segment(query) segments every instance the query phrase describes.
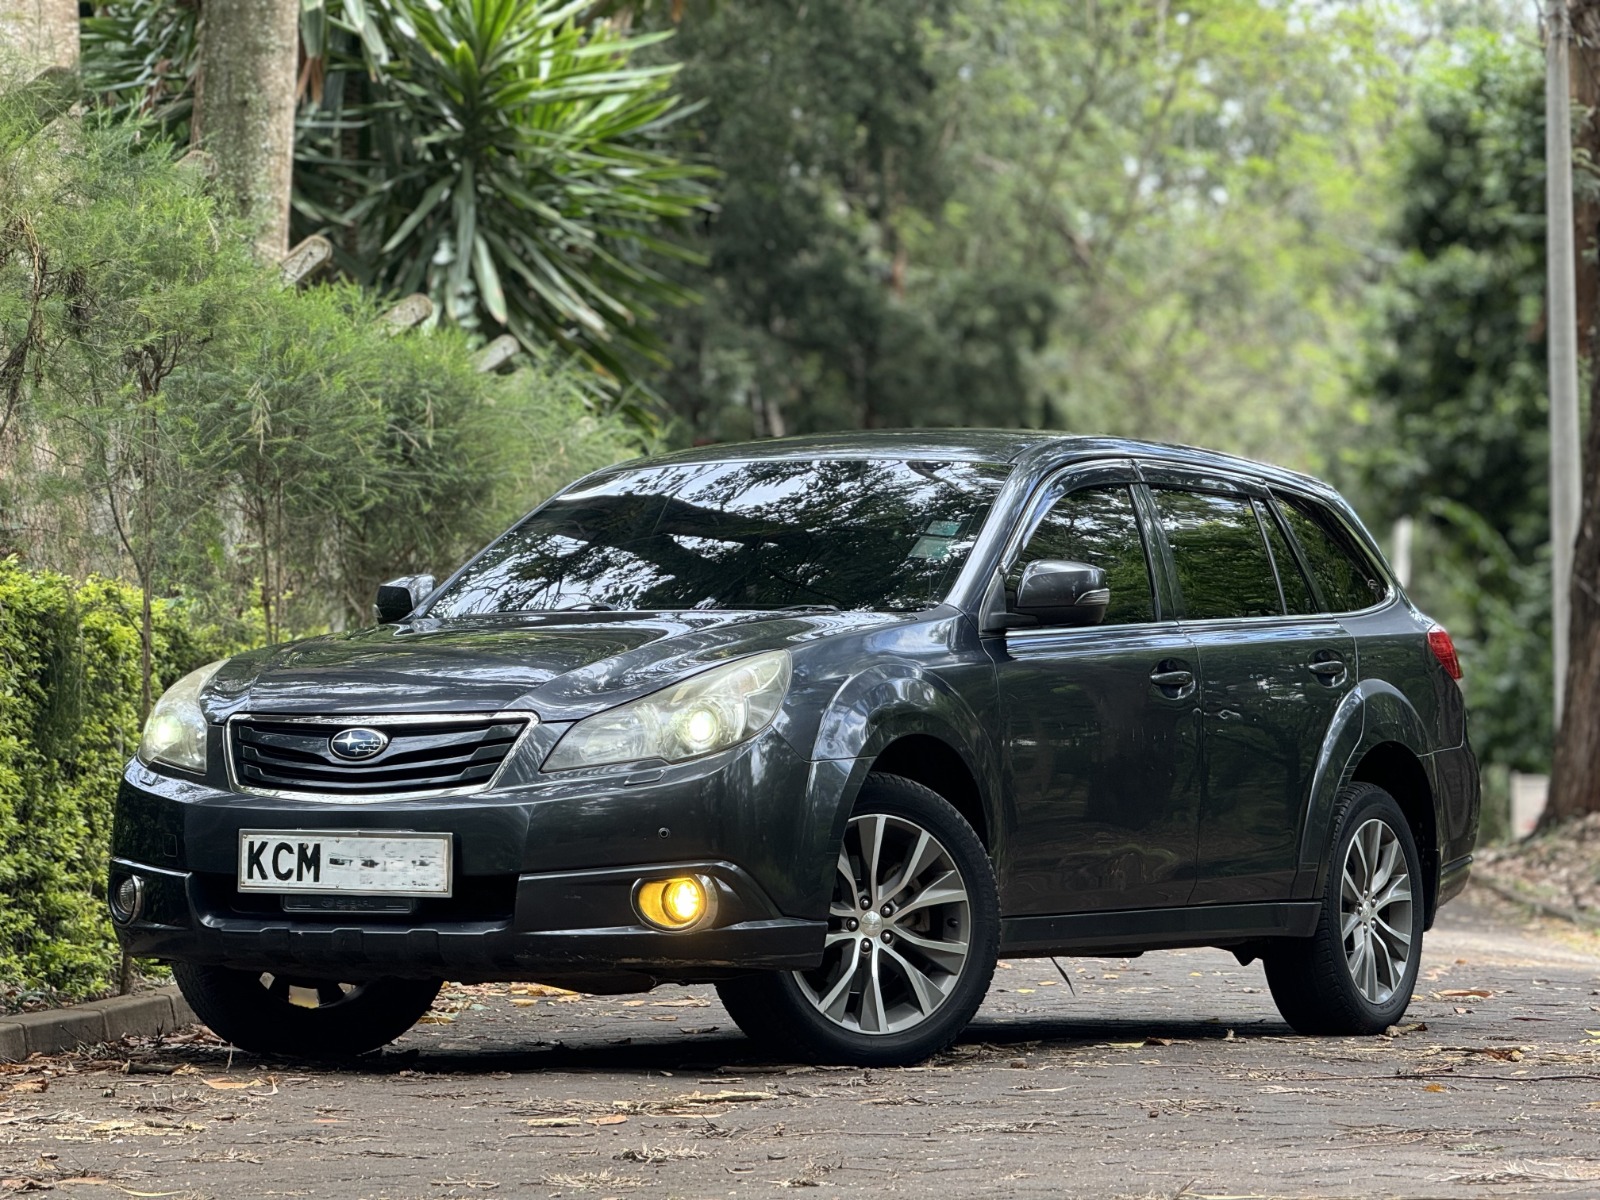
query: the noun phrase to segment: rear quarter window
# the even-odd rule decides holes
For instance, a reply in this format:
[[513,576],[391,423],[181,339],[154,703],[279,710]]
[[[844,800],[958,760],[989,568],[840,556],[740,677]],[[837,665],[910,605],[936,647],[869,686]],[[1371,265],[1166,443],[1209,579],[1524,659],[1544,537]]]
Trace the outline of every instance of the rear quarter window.
[[1342,523],[1320,505],[1297,497],[1278,495],[1277,500],[1279,510],[1303,553],[1328,610],[1332,612],[1350,612],[1370,607],[1387,597],[1388,590],[1381,571]]

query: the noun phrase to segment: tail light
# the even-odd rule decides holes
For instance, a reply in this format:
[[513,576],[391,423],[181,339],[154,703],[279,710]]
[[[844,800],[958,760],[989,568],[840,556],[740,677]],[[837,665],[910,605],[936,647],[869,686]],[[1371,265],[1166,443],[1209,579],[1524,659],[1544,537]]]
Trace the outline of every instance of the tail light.
[[1442,626],[1435,624],[1428,630],[1427,639],[1429,648],[1450,677],[1454,680],[1461,680],[1462,670],[1450,635]]

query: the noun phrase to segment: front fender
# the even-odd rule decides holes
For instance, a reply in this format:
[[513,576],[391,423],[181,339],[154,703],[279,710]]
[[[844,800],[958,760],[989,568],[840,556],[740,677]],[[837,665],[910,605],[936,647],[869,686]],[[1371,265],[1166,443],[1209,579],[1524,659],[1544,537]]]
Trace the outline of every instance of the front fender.
[[988,828],[999,836],[994,803],[999,768],[992,748],[982,732],[990,724],[937,673],[909,664],[881,664],[848,678],[838,689],[822,717],[813,750],[806,801],[812,828],[826,832],[826,841],[814,848],[818,869],[813,903],[806,912],[825,912],[832,891],[836,851],[857,798],[878,754],[901,737],[921,735],[938,739],[959,756],[977,784]]
[[1369,750],[1384,743],[1396,743],[1409,749],[1417,758],[1428,777],[1437,822],[1440,817],[1431,748],[1424,725],[1409,700],[1396,687],[1380,679],[1364,679],[1344,697],[1336,711],[1320,751],[1302,827],[1299,863],[1293,894],[1295,898],[1314,898],[1322,894],[1339,792]]

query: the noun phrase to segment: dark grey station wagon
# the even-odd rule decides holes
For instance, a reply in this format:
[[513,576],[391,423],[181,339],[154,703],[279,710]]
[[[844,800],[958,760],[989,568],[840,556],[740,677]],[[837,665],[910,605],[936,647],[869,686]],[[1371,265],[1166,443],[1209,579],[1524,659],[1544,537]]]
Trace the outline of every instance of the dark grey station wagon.
[[426,1011],[442,981],[538,980],[594,992],[643,991],[664,982],[711,982],[746,1033],[825,1060],[896,1064],[926,1057],[957,1037],[985,995],[998,955],[1120,954],[1212,945],[1261,962],[1282,1015],[1302,1033],[1375,1033],[1400,1018],[1411,997],[1425,929],[1466,882],[1478,819],[1478,783],[1450,637],[1408,601],[1369,535],[1337,493],[1306,476],[1195,449],[1034,433],[923,432],[803,438],[691,451],[604,469],[547,501],[444,582],[409,576],[379,590],[376,627],[251,652],[195,671],[162,697],[119,792],[108,897],[129,951],[170,962],[194,1010],[240,1048],[289,1055],[355,1054],[392,1040]]

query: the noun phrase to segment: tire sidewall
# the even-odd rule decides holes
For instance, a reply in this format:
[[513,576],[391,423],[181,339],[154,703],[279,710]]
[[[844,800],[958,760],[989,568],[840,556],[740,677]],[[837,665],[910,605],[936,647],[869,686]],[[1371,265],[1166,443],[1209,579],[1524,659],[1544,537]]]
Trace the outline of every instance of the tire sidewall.
[[[1367,785],[1353,796],[1340,821],[1333,848],[1323,902],[1322,935],[1332,941],[1339,969],[1333,973],[1332,985],[1338,989],[1344,1007],[1363,1018],[1360,1023],[1377,1032],[1397,1022],[1408,1008],[1419,972],[1425,912],[1425,891],[1419,855],[1410,826],[1396,801],[1387,792],[1374,785]],[[1342,933],[1341,882],[1344,864],[1356,831],[1371,819],[1382,819],[1395,835],[1402,851],[1413,891],[1410,954],[1401,982],[1387,1003],[1376,1006],[1361,993],[1349,971]]]
[[955,988],[933,1016],[910,1029],[895,1034],[864,1034],[841,1028],[818,1012],[791,971],[778,974],[774,982],[792,1020],[805,1028],[806,1040],[827,1056],[859,1061],[917,1061],[945,1047],[959,1035],[987,994],[998,956],[999,908],[993,869],[986,850],[969,824],[947,801],[923,786],[895,776],[874,775],[865,782],[850,819],[875,814],[903,817],[921,826],[940,840],[959,870],[970,901],[970,930],[968,956]]

